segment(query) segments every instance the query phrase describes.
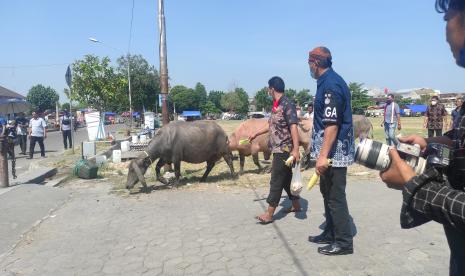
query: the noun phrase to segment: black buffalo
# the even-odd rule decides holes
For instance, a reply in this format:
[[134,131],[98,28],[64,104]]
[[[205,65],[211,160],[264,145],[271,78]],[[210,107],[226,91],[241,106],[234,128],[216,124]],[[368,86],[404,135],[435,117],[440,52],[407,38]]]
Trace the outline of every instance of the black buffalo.
[[128,189],[132,189],[139,180],[145,188],[147,187],[144,175],[147,169],[155,160],[159,160],[156,165],[156,173],[157,179],[163,183],[168,183],[160,175],[160,168],[166,164],[173,164],[177,183],[180,177],[180,167],[181,161],[198,164],[198,163],[207,162],[207,168],[200,181],[205,181],[209,173],[219,159],[223,157],[230,169],[231,175],[235,177],[232,159],[232,155],[229,149],[228,143],[228,137],[220,126],[213,122],[200,121],[190,122],[177,121],[170,123],[159,130],[149,144],[147,150],[136,159],[130,162],[126,187]]

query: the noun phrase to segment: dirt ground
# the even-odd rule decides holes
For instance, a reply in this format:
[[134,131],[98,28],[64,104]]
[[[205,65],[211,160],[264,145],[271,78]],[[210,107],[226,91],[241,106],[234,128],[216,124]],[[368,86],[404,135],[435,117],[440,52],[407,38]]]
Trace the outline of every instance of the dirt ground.
[[[228,167],[224,161],[220,160],[213,169],[207,179],[207,183],[213,184],[226,189],[230,186],[255,187],[265,187],[269,184],[270,175],[267,173],[259,173],[253,162],[251,157],[247,157],[245,163],[245,173],[235,180],[231,178]],[[181,165],[181,170],[182,178],[179,184],[178,188],[183,189],[202,189],[206,187],[198,182],[205,170],[206,164],[191,164],[183,162]],[[125,186],[128,162],[118,164],[107,163],[100,171],[101,177],[107,178],[114,183],[114,190],[119,193],[126,193]],[[375,171],[356,164],[348,168],[349,183],[357,183],[357,180],[362,180],[379,179],[379,173]],[[424,135],[425,131],[417,126],[422,126],[423,117],[414,117],[410,118],[402,118],[402,122],[403,130],[399,132],[403,135],[412,134]],[[146,173],[147,183],[157,189],[171,188],[156,181],[154,165],[152,165]],[[374,139],[380,141],[384,141],[384,131],[380,125],[382,118],[370,118],[373,124],[374,132]],[[242,121],[233,120],[229,121],[217,120],[216,122],[223,128],[228,135],[232,133]],[[313,167],[302,172],[304,186],[308,182],[314,172]],[[265,167],[271,165],[271,162],[263,160],[263,155],[260,153],[260,161]],[[234,166],[236,173],[239,169],[239,162],[237,158],[234,161]],[[136,185],[135,189],[139,189],[141,185]],[[237,156],[237,152],[232,153]]]

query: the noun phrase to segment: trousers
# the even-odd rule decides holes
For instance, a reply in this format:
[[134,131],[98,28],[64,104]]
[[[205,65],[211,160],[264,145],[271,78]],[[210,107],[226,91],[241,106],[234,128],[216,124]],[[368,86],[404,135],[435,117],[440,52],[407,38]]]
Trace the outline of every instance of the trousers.
[[398,143],[398,141],[396,137],[395,136],[395,130],[397,127],[397,123],[390,123],[384,122],[384,127],[386,139],[387,144],[392,146],[393,145],[397,145]]
[[283,189],[285,190],[291,201],[299,198],[299,197],[291,195],[290,186],[292,178],[292,169],[285,164],[285,161],[289,158],[290,154],[288,153],[274,153],[273,156],[271,177],[269,194],[267,198],[267,203],[272,207],[277,207],[279,204]]
[[450,249],[451,253],[450,254],[450,262],[449,275],[454,276],[465,275],[465,238],[464,233],[459,231],[451,226],[447,225],[444,225],[444,229]]
[[351,221],[349,213],[345,190],[346,186],[347,167],[329,167],[324,174],[320,176],[320,191],[323,196],[326,220],[324,234],[331,238],[342,247],[353,247],[353,238],[351,225]]
[[30,148],[29,155],[32,159],[33,156],[36,142],[38,143],[40,148],[42,158],[43,157],[45,156],[45,151],[44,142],[43,144],[44,139],[43,137],[31,136],[30,137]]

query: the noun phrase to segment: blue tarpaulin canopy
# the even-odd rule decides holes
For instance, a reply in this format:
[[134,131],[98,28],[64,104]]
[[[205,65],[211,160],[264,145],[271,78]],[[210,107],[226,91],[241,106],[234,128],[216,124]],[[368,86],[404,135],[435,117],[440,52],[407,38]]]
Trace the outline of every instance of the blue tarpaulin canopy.
[[182,116],[187,117],[201,117],[201,115],[200,111],[183,111]]
[[406,105],[407,108],[411,110],[411,112],[416,113],[421,113],[426,112],[427,108],[427,106],[425,105]]
[[114,112],[105,112],[104,115],[107,116],[114,116],[117,114]]

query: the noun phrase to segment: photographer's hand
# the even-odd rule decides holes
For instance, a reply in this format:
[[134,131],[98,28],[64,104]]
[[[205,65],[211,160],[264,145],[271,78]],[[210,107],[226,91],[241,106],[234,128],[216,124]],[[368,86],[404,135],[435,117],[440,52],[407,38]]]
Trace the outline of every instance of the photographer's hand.
[[388,170],[380,173],[381,180],[386,183],[389,188],[401,190],[405,184],[407,182],[416,175],[412,168],[403,160],[400,157],[396,149],[390,149],[389,154],[391,160],[391,164]]
[[408,135],[410,136],[400,137],[398,138],[400,142],[410,144],[417,144],[420,146],[421,150],[424,150],[426,148],[427,144],[426,140],[422,137],[418,135]]

